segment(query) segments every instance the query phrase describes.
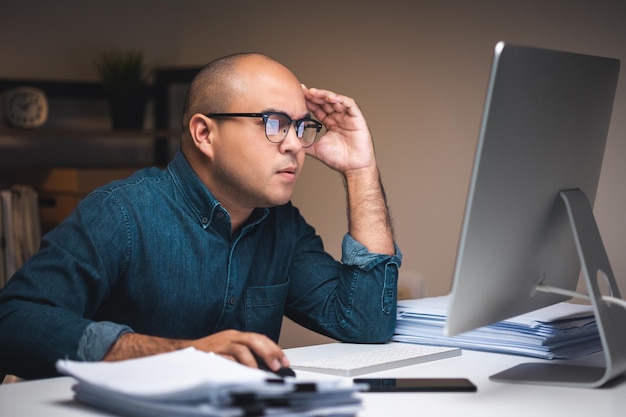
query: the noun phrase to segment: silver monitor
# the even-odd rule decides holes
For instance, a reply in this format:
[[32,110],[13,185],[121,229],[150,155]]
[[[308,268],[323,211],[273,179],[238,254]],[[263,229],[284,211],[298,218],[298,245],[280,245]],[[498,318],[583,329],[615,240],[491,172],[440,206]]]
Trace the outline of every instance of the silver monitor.
[[[621,306],[608,305],[600,300],[602,287],[597,281],[600,275],[614,296],[619,297],[619,292],[608,263],[591,209],[596,195],[619,71],[619,61],[614,59],[501,43],[496,46],[454,273],[446,329],[447,335],[453,335],[563,301],[563,295],[537,291],[545,287],[575,291],[582,265],[587,287],[600,329],[607,365],[601,369],[529,364],[500,374],[491,379],[566,385],[599,386],[626,370],[626,337],[619,334],[626,325],[626,313]],[[614,326],[621,327],[619,333],[612,330]]]

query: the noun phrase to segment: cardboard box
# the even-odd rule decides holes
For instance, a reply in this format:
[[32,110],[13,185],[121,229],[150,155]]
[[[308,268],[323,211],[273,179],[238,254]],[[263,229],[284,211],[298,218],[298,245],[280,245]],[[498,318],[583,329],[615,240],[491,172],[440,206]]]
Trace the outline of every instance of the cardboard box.
[[83,197],[96,188],[117,179],[125,178],[135,172],[138,168],[113,168],[109,169],[99,168],[57,168],[43,169],[36,168],[34,169],[23,170],[18,173],[18,182],[24,184],[30,185],[39,191],[70,193]]
[[101,168],[32,168],[18,172],[17,179],[18,183],[32,186],[39,194],[39,204],[42,232],[46,232],[58,224],[70,214],[80,201],[91,191],[114,180],[126,178],[139,168],[113,168],[109,169]]

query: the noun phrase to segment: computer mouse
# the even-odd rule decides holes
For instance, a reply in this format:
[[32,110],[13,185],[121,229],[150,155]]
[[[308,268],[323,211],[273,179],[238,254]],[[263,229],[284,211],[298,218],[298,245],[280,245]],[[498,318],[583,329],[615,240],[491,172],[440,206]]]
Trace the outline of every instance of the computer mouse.
[[293,369],[286,367],[282,367],[275,371],[270,369],[269,367],[262,358],[253,352],[253,355],[257,363],[258,368],[275,374],[282,378],[289,377],[295,377],[296,375]]

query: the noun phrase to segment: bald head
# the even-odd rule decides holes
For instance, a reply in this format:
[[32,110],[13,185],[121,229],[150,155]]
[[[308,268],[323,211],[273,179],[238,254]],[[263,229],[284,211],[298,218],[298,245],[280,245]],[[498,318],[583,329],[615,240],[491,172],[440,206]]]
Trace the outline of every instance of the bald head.
[[194,77],[188,91],[185,103],[183,117],[183,143],[189,136],[188,128],[191,117],[197,113],[205,114],[227,112],[234,98],[244,97],[266,72],[271,72],[272,76],[278,74],[288,83],[300,84],[297,79],[285,66],[265,55],[254,53],[240,53],[216,59],[207,65]]
[[205,66],[193,79],[188,91],[185,104],[183,118],[183,128],[186,129],[191,116],[196,113],[222,112],[233,93],[232,91],[233,87],[232,85],[237,77],[234,73],[237,62],[247,55],[242,54],[238,54],[217,59]]

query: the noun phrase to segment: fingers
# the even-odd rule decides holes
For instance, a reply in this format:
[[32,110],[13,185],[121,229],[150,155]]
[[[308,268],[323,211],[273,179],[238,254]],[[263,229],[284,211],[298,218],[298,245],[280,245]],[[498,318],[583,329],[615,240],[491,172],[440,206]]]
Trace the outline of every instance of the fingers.
[[255,337],[255,341],[262,342],[262,343],[253,345],[252,348],[255,353],[268,365],[270,369],[275,371],[282,367],[286,367],[290,366],[290,362],[281,348],[266,336],[252,333],[247,334]]
[[306,154],[315,158],[331,168],[343,174],[360,168],[376,166],[373,151],[373,146],[370,132],[364,117],[354,99],[326,90],[306,87],[302,85],[303,93],[307,108],[317,120],[325,126],[326,130],[322,136],[310,147],[305,150]]
[[312,88],[307,88],[304,84],[302,86],[306,101],[308,110],[312,112],[320,121],[324,122],[325,119],[331,115],[336,114],[347,114],[351,116],[357,116],[361,115],[356,103],[352,98],[334,93],[334,92],[327,90]]
[[[238,342],[239,346],[245,348],[240,352],[242,360],[240,362],[253,367],[258,367],[256,356],[261,360],[272,370],[277,370],[283,366],[289,366],[289,362],[282,349],[266,336],[255,333],[243,332],[239,333]],[[251,363],[247,362],[251,358]]]
[[265,335],[248,332],[242,332],[234,330],[226,330],[198,340],[193,345],[199,349],[216,353],[250,367],[258,367],[257,361],[254,355],[256,354],[272,370],[277,370],[283,366],[289,366],[289,361],[280,347]]

